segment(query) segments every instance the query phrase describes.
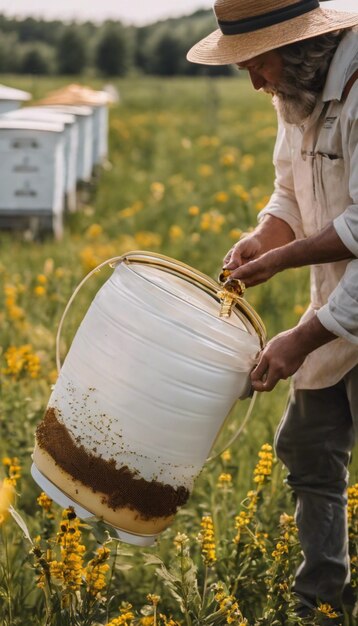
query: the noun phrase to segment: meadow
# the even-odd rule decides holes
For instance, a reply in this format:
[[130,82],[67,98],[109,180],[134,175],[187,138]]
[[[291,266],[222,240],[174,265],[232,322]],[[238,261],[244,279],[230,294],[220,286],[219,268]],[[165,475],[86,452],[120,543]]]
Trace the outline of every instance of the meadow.
[[[272,154],[276,130],[275,113],[268,98],[254,92],[244,78],[158,80],[138,77],[115,82],[121,101],[110,110],[110,158],[89,187],[79,189],[79,212],[66,216],[64,240],[55,243],[50,235],[34,241],[29,234],[0,232],[0,430],[0,502],[0,625],[5,626],[107,626],[292,625],[301,623],[294,615],[290,584],[301,555],[293,516],[294,500],[284,481],[286,473],[272,451],[273,436],[287,401],[289,381],[281,382],[272,393],[259,396],[250,420],[239,440],[212,462],[205,465],[189,501],[154,547],[143,549],[120,543],[103,523],[85,525],[68,510],[63,511],[38,490],[29,473],[35,428],[43,416],[52,386],[56,382],[55,341],[57,326],[67,302],[80,280],[100,262],[130,250],[151,250],[179,259],[216,278],[225,254],[242,233],[253,227],[272,190],[273,173]],[[309,301],[308,270],[291,270],[273,278],[269,283],[248,291],[246,297],[265,322],[269,337],[296,324]],[[77,298],[66,322],[61,347],[63,357],[91,299],[111,271],[109,267],[94,276]],[[350,548],[353,586],[357,586],[358,548],[358,490],[356,462],[351,464],[351,485],[349,493]],[[0,82],[31,91],[35,100],[68,80],[5,76]],[[214,450],[219,451],[243,418],[247,401],[237,405]],[[329,606],[321,605],[312,625],[334,616]],[[347,611],[345,626],[357,623],[351,611]],[[101,86],[98,81],[90,81],[95,89]]]

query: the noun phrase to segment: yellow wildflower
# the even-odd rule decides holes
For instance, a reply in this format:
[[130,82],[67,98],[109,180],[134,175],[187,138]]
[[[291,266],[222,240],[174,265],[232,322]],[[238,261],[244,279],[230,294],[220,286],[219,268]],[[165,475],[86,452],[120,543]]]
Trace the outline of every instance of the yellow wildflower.
[[270,196],[266,195],[259,201],[257,203],[256,201],[255,208],[257,211],[260,211],[267,205],[270,198]]
[[200,228],[204,231],[209,231],[217,234],[221,232],[223,226],[226,220],[224,215],[223,215],[218,211],[212,208],[211,210],[202,214],[200,224]]
[[254,470],[254,482],[262,486],[271,474],[272,470],[273,460],[272,447],[268,444],[264,444],[261,449],[258,455],[259,457],[259,461]]
[[17,480],[21,478],[21,467],[19,463],[19,459],[16,457],[10,458],[6,456],[3,460],[3,464],[7,469],[7,479],[15,488]]
[[193,205],[188,208],[188,214],[192,216],[196,216],[200,214],[200,208],[198,206],[194,205]]
[[354,521],[358,522],[358,483],[348,488],[348,521],[350,526],[352,526]]
[[231,188],[234,194],[240,197],[244,194],[248,194],[242,184],[236,184],[231,187]]
[[154,200],[159,201],[163,198],[165,191],[165,187],[163,183],[159,182],[153,182],[150,187],[151,194],[154,199]]
[[139,201],[136,201],[130,206],[123,209],[118,212],[118,216],[122,219],[126,219],[132,217],[136,214],[143,209],[143,202]]
[[179,533],[179,531],[174,538],[173,542],[175,547],[179,552],[189,541],[189,539],[187,535],[183,533]]
[[107,583],[106,578],[106,573],[109,571],[110,567],[106,561],[109,559],[110,551],[105,547],[100,547],[97,551],[95,557],[89,561],[85,570],[84,576],[87,586],[87,591],[94,596],[98,596]]
[[22,373],[28,372],[31,378],[37,378],[40,370],[40,359],[36,354],[32,352],[32,347],[29,343],[19,347],[11,346],[7,349],[4,355],[7,367],[3,371],[4,374],[13,376],[17,380]]
[[241,612],[237,601],[235,597],[229,594],[225,591],[222,583],[218,583],[214,585],[215,596],[214,597],[215,601],[219,604],[219,610],[223,613],[226,619],[226,624],[235,624],[239,626],[247,626],[248,624],[247,620],[243,616]]
[[131,609],[132,609],[132,605],[128,603],[126,604],[121,609],[121,614],[119,617],[112,619],[108,624],[107,622],[106,626],[130,626],[133,622],[135,616]]
[[244,154],[241,160],[240,165],[241,170],[245,172],[251,170],[254,165],[255,161],[254,156],[250,154],[246,154],[245,156]]
[[214,174],[214,170],[212,166],[208,164],[203,164],[199,166],[198,171],[199,175],[204,178],[209,178]]
[[169,236],[171,240],[175,242],[176,241],[183,238],[184,234],[184,232],[182,228],[180,226],[176,225],[172,225],[169,230]]
[[57,534],[57,542],[60,546],[61,560],[54,560],[49,563],[51,576],[64,588],[64,600],[66,600],[66,595],[79,589],[82,583],[83,565],[83,555],[85,551],[85,546],[80,543],[81,539],[80,522],[74,512],[72,507],[63,511],[59,532]]
[[47,494],[43,492],[42,491],[39,497],[38,495],[37,501],[38,505],[42,508],[48,519],[53,519],[54,517],[52,510],[53,500],[47,496]]
[[233,228],[235,229],[231,229],[229,233],[230,238],[235,239],[233,240],[238,240],[241,236],[243,233],[243,231],[242,230],[238,228]]
[[118,252],[118,248],[113,244],[102,244],[94,243],[87,246],[80,251],[80,256],[81,262],[85,270],[89,271],[93,269],[102,262],[109,258],[114,257]]
[[160,596],[158,595],[152,594],[148,594],[146,597],[146,598],[153,606],[157,606],[160,600]]
[[203,515],[201,522],[201,531],[198,536],[198,540],[201,545],[201,550],[205,565],[209,567],[213,566],[217,559],[216,556],[216,547],[215,542],[214,527],[211,515]]
[[348,488],[348,527],[350,548],[351,564],[351,578],[353,587],[357,587],[358,575],[357,577],[358,567],[358,552],[357,548],[358,542],[358,482]]
[[34,291],[35,295],[41,297],[45,295],[46,294],[46,290],[44,286],[42,285],[36,285],[34,289]]
[[13,303],[16,299],[18,291],[16,286],[12,284],[7,283],[4,287],[4,292],[6,299],[6,300],[9,304]]
[[297,315],[302,315],[305,311],[305,307],[303,305],[297,304],[296,304],[293,309],[294,313]]
[[219,488],[230,488],[232,484],[232,478],[231,474],[227,473],[221,473],[219,476],[217,485],[218,485]]
[[280,538],[278,542],[276,543],[275,548],[272,553],[272,555],[275,561],[278,562],[282,559],[285,560],[286,556],[289,552],[289,547],[292,541],[296,541],[297,533],[297,528],[295,524],[294,517],[283,512],[280,517],[280,525],[281,529]]
[[160,614],[160,617],[162,621],[163,619],[164,626],[182,626],[180,623],[174,620],[170,617],[169,618],[165,615],[164,614]]
[[19,292],[18,288],[14,285],[7,283],[4,288],[5,300],[5,307],[8,318],[17,322],[23,320],[25,317],[25,311],[17,304],[17,300]]
[[102,235],[103,231],[103,229],[101,225],[96,223],[92,223],[87,229],[85,233],[86,238],[91,240],[96,239]]
[[37,282],[41,285],[45,285],[47,282],[47,277],[43,274],[39,274],[37,277]]
[[230,167],[234,165],[236,161],[235,155],[234,154],[230,152],[227,152],[223,154],[220,159],[220,163],[226,167]]
[[161,240],[162,242],[161,236],[157,233],[149,231],[138,231],[134,236],[137,246],[144,249],[159,248],[161,245]]
[[4,521],[8,514],[9,508],[13,501],[15,496],[15,492],[14,485],[10,479],[6,478],[0,482],[0,526]]
[[223,191],[216,193],[214,198],[215,202],[221,203],[225,203],[228,202],[229,198],[229,194],[227,192]]
[[256,548],[260,550],[262,554],[266,554],[267,551],[266,546],[268,537],[268,533],[265,533],[256,531],[253,537],[253,541]]
[[225,450],[221,455],[221,457],[222,461],[226,463],[231,461],[231,454],[230,450]]
[[338,616],[337,612],[335,612],[333,608],[327,603],[323,604],[318,605],[318,611],[323,614],[326,618],[333,619],[337,618]]
[[245,531],[253,519],[257,510],[258,496],[257,491],[250,490],[247,494],[246,502],[244,502],[245,510],[241,511],[235,518],[235,523],[236,535],[234,538],[234,543],[238,544],[241,538],[242,532]]

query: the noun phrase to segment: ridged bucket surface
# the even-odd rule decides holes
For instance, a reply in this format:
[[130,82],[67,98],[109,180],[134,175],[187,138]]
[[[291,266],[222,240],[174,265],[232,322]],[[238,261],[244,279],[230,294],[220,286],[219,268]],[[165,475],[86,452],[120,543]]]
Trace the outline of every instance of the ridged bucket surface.
[[76,334],[50,398],[44,419],[38,428],[34,461],[39,471],[84,508],[129,533],[155,536],[171,522],[178,507],[186,502],[223,422],[235,401],[247,391],[250,373],[261,345],[257,334],[250,334],[238,316],[232,315],[228,321],[219,318],[220,305],[213,297],[177,276],[149,266],[120,263],[92,302]]

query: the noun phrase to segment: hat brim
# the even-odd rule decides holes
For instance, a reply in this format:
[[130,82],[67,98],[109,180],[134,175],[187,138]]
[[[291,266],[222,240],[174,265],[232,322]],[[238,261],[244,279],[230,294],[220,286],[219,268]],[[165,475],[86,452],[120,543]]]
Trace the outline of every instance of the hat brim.
[[223,35],[220,29],[218,29],[194,45],[187,54],[187,60],[194,63],[209,65],[220,65],[233,64],[245,61],[264,53],[277,48],[303,40],[337,30],[351,27],[358,24],[358,13],[350,13],[318,8],[310,12],[285,22],[248,33],[236,35]]

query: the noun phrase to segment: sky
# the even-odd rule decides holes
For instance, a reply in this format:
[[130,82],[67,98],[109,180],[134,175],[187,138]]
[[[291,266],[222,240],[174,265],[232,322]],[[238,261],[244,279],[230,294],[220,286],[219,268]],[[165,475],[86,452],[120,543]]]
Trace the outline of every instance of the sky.
[[107,18],[114,18],[129,24],[141,25],[162,19],[189,14],[200,8],[211,8],[213,0],[0,0],[0,13],[4,13],[9,16],[34,16],[46,19],[61,19],[65,20],[76,19],[80,21],[88,20],[101,21]]
[[[0,13],[13,17],[33,16],[47,19],[76,20],[81,21],[90,20],[98,22],[110,18],[120,20],[127,24],[143,25],[162,19],[189,14],[200,8],[211,8],[214,0],[0,0]],[[342,10],[358,11],[358,0],[334,0],[323,4]]]

